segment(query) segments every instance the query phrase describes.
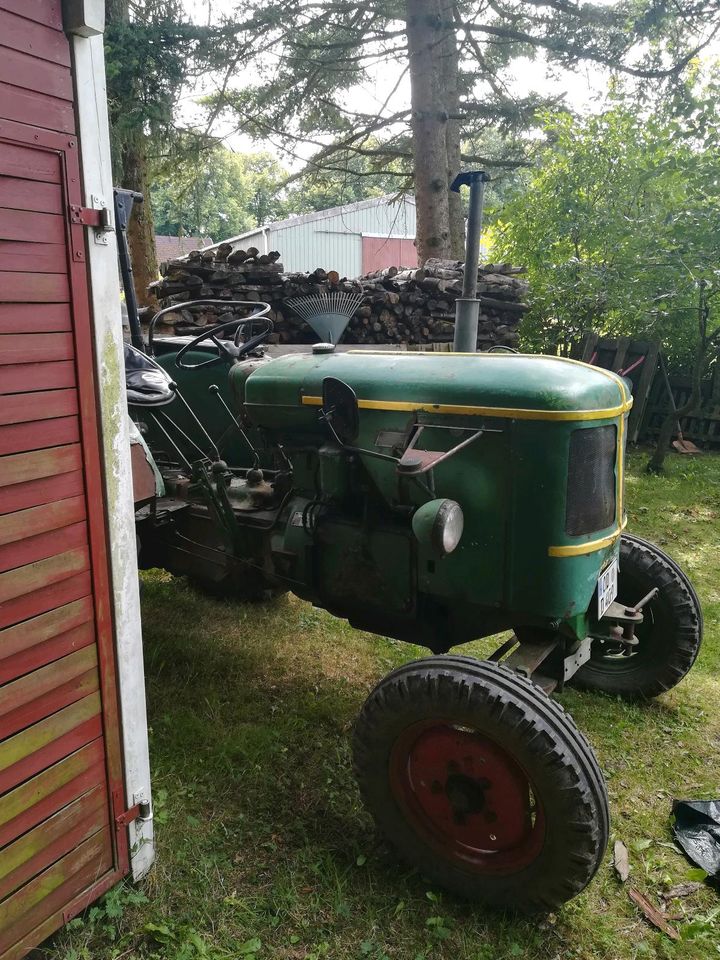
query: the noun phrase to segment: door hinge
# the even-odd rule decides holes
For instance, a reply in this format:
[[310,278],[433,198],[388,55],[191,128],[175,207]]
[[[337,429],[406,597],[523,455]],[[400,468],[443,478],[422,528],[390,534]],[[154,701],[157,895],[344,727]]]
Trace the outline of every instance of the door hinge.
[[109,208],[101,197],[93,195],[91,198],[92,206],[87,208],[80,205],[69,205],[70,223],[92,228],[94,232],[94,240],[96,244],[108,245],[108,234],[114,230],[111,213]]
[[138,820],[145,822],[152,820],[152,811],[151,804],[144,791],[141,790],[133,795],[134,804],[128,809],[124,810],[115,816],[115,823],[117,827],[126,827]]

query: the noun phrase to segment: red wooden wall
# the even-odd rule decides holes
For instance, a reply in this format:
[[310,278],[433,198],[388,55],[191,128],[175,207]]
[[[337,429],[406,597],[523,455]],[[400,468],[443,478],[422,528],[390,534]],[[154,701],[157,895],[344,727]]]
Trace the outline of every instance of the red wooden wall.
[[362,273],[365,274],[391,266],[399,266],[413,268],[418,266],[417,251],[413,240],[409,239],[393,237],[376,237],[362,236]]
[[7,960],[22,956],[128,870],[127,831],[115,828],[115,818],[123,809],[122,769],[105,535],[105,520],[83,227],[70,223],[69,206],[82,204],[69,41],[62,31],[60,0],[0,0],[0,956]]

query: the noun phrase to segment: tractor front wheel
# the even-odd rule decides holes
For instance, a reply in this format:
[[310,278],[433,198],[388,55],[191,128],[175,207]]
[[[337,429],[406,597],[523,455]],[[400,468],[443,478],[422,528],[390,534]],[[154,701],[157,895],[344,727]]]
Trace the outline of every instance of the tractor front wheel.
[[524,911],[553,910],[582,891],[595,874],[607,845],[609,820],[606,788],[593,751],[565,712],[530,681],[497,664],[459,656],[438,656],[406,664],[383,679],[369,696],[356,723],[354,737],[354,765],[365,803],[380,829],[405,860],[417,867],[428,880],[461,896],[499,907]]
[[637,603],[657,586],[659,594],[643,608],[643,622],[635,628],[636,646],[629,649],[603,638],[594,639],[590,660],[573,676],[572,683],[580,688],[605,692],[629,699],[651,698],[674,687],[688,672],[695,661],[702,641],[703,621],[700,602],[688,578],[678,565],[657,546],[638,537],[623,535],[620,547],[618,589],[618,600],[629,605]]

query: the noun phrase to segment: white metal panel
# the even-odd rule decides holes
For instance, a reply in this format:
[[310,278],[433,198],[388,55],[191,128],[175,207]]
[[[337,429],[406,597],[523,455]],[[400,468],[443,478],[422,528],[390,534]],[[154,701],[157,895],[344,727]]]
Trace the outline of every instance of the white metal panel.
[[[318,267],[337,270],[342,276],[355,277],[362,272],[362,236],[414,238],[416,229],[416,212],[413,198],[380,197],[286,219],[228,239],[235,249],[246,249],[255,245],[263,254],[275,249],[280,252],[283,265],[287,271],[312,271]],[[216,243],[204,249],[212,249],[220,245]]]
[[[256,247],[261,253],[266,252],[263,247],[263,229],[260,227],[257,231],[244,235],[241,239],[233,243],[233,249],[239,249],[246,250],[250,247]],[[209,248],[210,250],[219,245],[216,244]]]
[[341,276],[354,277],[361,272],[361,236],[357,234],[326,231],[319,228],[329,221],[322,221],[318,223],[307,223],[278,230],[269,229],[269,240],[271,248],[280,251],[282,262],[286,271],[292,272],[297,271],[310,272],[319,267],[325,270],[337,270]]
[[[126,786],[126,801],[129,808],[140,799],[139,794],[150,800],[150,774],[147,727],[129,432],[125,390],[121,310],[115,234],[109,233],[106,245],[89,242],[89,272],[92,316],[103,445],[105,494],[107,498],[108,532]],[[112,207],[113,193],[102,36],[72,38],[77,94],[76,98],[82,159],[84,203],[92,207],[91,197],[101,197]],[[131,864],[135,880],[146,874],[154,859],[152,822],[137,822],[130,827]]]
[[357,277],[362,271],[362,235],[415,237],[415,205],[410,199],[392,203],[379,199],[375,204],[365,202],[338,209],[326,216],[317,215],[300,217],[296,223],[286,221],[268,226],[270,247],[279,250],[286,270],[295,271],[311,271],[318,267],[337,270],[342,276]]

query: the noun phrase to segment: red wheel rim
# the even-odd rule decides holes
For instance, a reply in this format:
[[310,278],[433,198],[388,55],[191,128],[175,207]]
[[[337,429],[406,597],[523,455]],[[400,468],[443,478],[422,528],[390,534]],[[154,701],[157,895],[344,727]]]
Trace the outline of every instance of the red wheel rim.
[[479,872],[514,873],[530,864],[540,852],[544,841],[545,825],[543,811],[529,778],[509,753],[494,741],[469,728],[434,720],[410,726],[396,741],[390,758],[390,782],[392,793],[414,830],[440,855]]

